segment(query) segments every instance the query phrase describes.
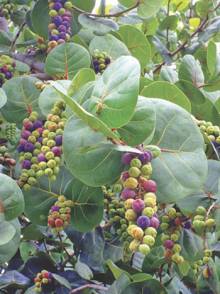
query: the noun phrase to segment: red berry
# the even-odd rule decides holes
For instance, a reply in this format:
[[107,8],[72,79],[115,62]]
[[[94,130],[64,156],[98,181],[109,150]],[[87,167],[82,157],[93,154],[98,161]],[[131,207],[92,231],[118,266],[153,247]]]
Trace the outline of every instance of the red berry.
[[55,220],[55,226],[58,227],[62,227],[63,225],[63,220],[58,218],[58,219]]

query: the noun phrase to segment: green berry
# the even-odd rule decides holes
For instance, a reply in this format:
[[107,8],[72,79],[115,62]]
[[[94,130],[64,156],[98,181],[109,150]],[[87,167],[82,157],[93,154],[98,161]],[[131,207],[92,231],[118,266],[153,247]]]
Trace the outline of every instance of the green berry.
[[135,158],[131,160],[130,165],[132,167],[134,167],[141,168],[142,164],[140,160],[136,158]]
[[138,251],[143,254],[146,255],[148,255],[149,254],[151,250],[150,247],[146,244],[140,244],[138,248]]
[[151,218],[154,214],[154,212],[153,208],[149,207],[147,207],[143,210],[142,214],[147,216]]
[[130,177],[134,177],[135,178],[139,177],[139,176],[141,172],[139,168],[135,167],[131,167],[129,170],[129,173]]
[[143,241],[143,243],[149,245],[149,246],[153,246],[155,243],[155,238],[149,235],[145,235],[147,236],[144,236]]
[[144,232],[146,236],[148,235],[154,237],[152,238],[156,238],[157,234],[157,233],[156,229],[152,227],[147,227],[149,228],[145,229],[145,232]]
[[203,206],[199,206],[198,208],[197,206],[196,213],[196,214],[201,215],[206,215],[206,210]]

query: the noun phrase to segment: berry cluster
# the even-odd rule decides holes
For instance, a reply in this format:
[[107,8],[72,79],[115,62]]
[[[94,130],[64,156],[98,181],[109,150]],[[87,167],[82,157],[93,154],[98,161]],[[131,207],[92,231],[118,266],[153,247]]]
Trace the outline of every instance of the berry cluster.
[[207,209],[202,206],[198,206],[196,210],[193,219],[193,223],[192,221],[193,228],[197,234],[202,235],[208,230],[212,230],[213,229],[215,225],[215,221],[213,218],[209,217],[209,214],[207,217]]
[[[119,240],[123,242],[129,242],[132,240],[131,239],[127,232],[128,222],[125,218],[125,214],[124,201],[118,198],[117,197],[115,193],[120,192],[121,188],[121,184],[117,184],[114,186],[119,186],[119,190],[118,192],[118,187],[116,187],[116,192],[113,186],[113,191],[110,189],[105,188],[107,187],[103,187],[103,192],[105,197],[104,202],[104,207],[106,212],[108,216],[108,221],[110,225],[111,223],[113,231],[119,236]],[[123,247],[127,247],[125,243]]]
[[10,2],[13,2],[9,0],[1,0],[0,12],[0,16],[9,19],[12,14],[16,11],[16,5]]
[[51,18],[51,22],[48,27],[49,31],[49,35],[48,52],[58,45],[59,44],[69,41],[71,36],[71,27],[72,17],[71,13],[72,5],[71,1],[61,0],[48,0],[49,4],[49,8],[50,10],[49,14]]
[[209,263],[212,258],[212,251],[208,249],[205,249],[203,258],[193,263],[193,272],[196,277],[202,270],[203,276],[205,278],[209,278],[211,275],[211,271],[209,265]]
[[127,165],[129,165],[129,169],[121,174],[121,180],[123,189],[120,195],[121,198],[124,202],[125,214],[125,218],[129,223],[127,230],[128,234],[133,238],[129,245],[129,249],[133,252],[138,251],[146,255],[150,252],[150,248],[154,245],[157,234],[157,230],[160,224],[157,214],[156,215],[157,210],[156,195],[157,187],[156,182],[150,179],[152,172],[151,160],[153,159],[152,153],[149,151],[144,151],[141,155],[137,156],[136,154],[129,153],[125,153],[122,158],[122,162]]
[[8,141],[12,144],[14,144],[16,141],[16,124],[14,123],[7,123],[5,126],[5,136]]
[[167,210],[166,214],[163,215],[161,219],[161,225],[160,227],[163,232],[161,236],[161,240],[165,249],[165,258],[170,262],[172,261],[178,264],[183,263],[184,259],[180,254],[182,248],[181,247],[178,243],[179,237],[180,239],[180,233],[183,226],[186,230],[191,228],[191,221],[180,213],[176,211],[176,209],[172,207]]
[[15,71],[16,64],[15,64],[14,60],[10,58],[11,57],[5,55],[1,55],[0,58],[0,88],[4,83],[5,81],[10,79],[12,78]]
[[8,167],[12,167],[16,165],[16,163],[15,159],[11,158],[10,154],[8,152],[8,148],[5,146],[0,146],[0,164]]
[[71,214],[71,207],[73,206],[73,202],[72,200],[68,200],[64,197],[66,196],[61,195],[55,203],[51,208],[49,212],[48,221],[48,226],[51,227],[53,232],[56,233],[60,232],[61,231],[70,224]]
[[93,67],[96,73],[102,73],[107,67],[111,62],[111,58],[108,56],[106,52],[101,52],[97,49],[93,52],[92,59]]
[[45,123],[38,118],[38,114],[32,111],[28,119],[24,119],[20,142],[19,141],[18,151],[20,154],[20,160],[22,167],[22,172],[18,184],[26,190],[37,183],[37,178],[38,178],[44,175],[48,176],[50,180],[56,180],[56,176],[59,172],[59,166],[61,161],[62,149],[62,136],[65,123],[63,116],[65,108],[65,104],[62,102],[56,102],[50,114],[49,114]]
[[21,138],[17,149],[19,153],[19,160],[22,167],[22,171],[19,179],[19,183],[20,187],[22,187],[26,190],[37,183],[36,177],[39,177],[43,175],[43,173],[40,162],[38,157],[41,152],[42,143],[43,137],[42,139],[43,127],[43,121],[38,118],[38,112],[31,112],[28,118],[24,119],[23,126],[21,134]]
[[203,134],[208,137],[209,140],[214,143],[219,144],[220,144],[220,130],[219,126],[214,125],[210,122],[207,122],[203,120],[202,121],[198,120],[196,120],[196,122],[202,133]]
[[48,114],[47,119],[44,125],[44,129],[42,135],[42,145],[41,152],[38,157],[39,164],[44,171],[44,174],[48,176],[51,181],[56,180],[56,176],[59,172],[59,168],[61,160],[62,150],[62,140],[64,128],[66,120],[65,115],[65,110],[66,106],[64,102],[59,101],[54,104],[50,114]]
[[34,280],[35,288],[34,287],[35,292],[40,292],[42,291],[44,287],[46,287],[51,283],[53,278],[52,273],[45,270],[43,270],[39,273],[38,273]]

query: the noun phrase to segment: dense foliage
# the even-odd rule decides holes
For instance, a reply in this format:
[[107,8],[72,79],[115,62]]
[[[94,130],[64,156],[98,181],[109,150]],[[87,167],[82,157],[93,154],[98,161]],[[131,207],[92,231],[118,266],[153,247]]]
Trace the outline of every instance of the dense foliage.
[[220,168],[220,2],[216,0],[119,0],[116,7],[102,0],[100,6],[94,9],[95,0],[1,0],[0,5],[0,244],[0,293],[70,293],[131,294],[220,294],[220,194],[219,190]]

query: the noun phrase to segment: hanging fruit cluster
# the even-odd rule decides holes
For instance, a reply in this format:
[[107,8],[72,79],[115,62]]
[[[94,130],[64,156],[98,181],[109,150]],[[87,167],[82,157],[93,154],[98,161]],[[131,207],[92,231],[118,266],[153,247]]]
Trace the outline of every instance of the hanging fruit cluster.
[[16,141],[16,124],[14,123],[7,123],[5,126],[5,136],[8,141],[12,144],[14,144]]
[[0,86],[1,88],[4,83],[4,82],[12,78],[14,74],[16,65],[13,59],[8,56],[4,55],[1,55],[0,58]]
[[107,67],[111,62],[111,57],[108,56],[106,52],[101,52],[97,49],[93,52],[92,59],[93,67],[96,73],[102,73]]
[[22,172],[18,184],[26,190],[37,183],[37,178],[38,178],[44,175],[48,176],[50,180],[56,180],[56,176],[59,172],[59,166],[61,161],[62,149],[62,136],[65,123],[65,118],[63,118],[65,108],[65,104],[61,101],[55,103],[50,114],[49,114],[45,123],[38,118],[38,113],[32,111],[29,118],[24,119],[20,142],[19,141],[18,151],[20,154],[20,160],[22,168]]
[[200,259],[193,263],[193,272],[196,277],[201,271],[202,273],[204,278],[208,279],[212,274],[211,267],[210,269],[209,262],[211,261],[212,257],[212,251],[209,249],[205,249],[203,253],[204,255],[202,259]]
[[219,126],[215,125],[214,126],[211,122],[207,122],[203,120],[195,120],[203,135],[204,135],[212,142],[217,146],[220,145],[220,130]]
[[61,231],[70,224],[71,214],[71,207],[73,207],[73,202],[72,200],[68,200],[64,197],[66,196],[61,195],[55,203],[51,208],[49,212],[48,219],[48,225],[52,230],[54,233],[58,233]]
[[129,249],[133,252],[138,251],[146,255],[150,252],[152,246],[154,245],[157,234],[157,230],[160,224],[157,214],[157,206],[156,195],[157,187],[156,182],[150,179],[152,172],[151,160],[153,159],[153,154],[149,151],[144,151],[142,154],[138,155],[130,153],[125,153],[121,159],[124,164],[129,166],[128,170],[122,173],[121,178],[121,182],[123,186],[123,189],[120,195],[121,198],[124,202],[125,214],[125,218],[129,223],[127,230],[128,234],[133,238],[129,245]]
[[19,185],[26,190],[30,188],[31,186],[36,184],[37,182],[36,178],[42,175],[41,168],[40,164],[38,160],[38,156],[41,151],[42,136],[43,128],[43,121],[38,118],[38,112],[31,112],[28,118],[24,119],[23,126],[21,134],[21,138],[17,149],[19,153],[19,160],[21,164],[22,170],[19,180]]
[[40,154],[38,156],[38,160],[41,167],[44,171],[44,174],[48,176],[52,180],[56,180],[56,176],[59,172],[59,168],[61,160],[62,150],[62,140],[64,128],[66,120],[65,115],[65,110],[66,106],[64,102],[59,101],[54,104],[50,114],[48,114],[47,119],[44,125],[44,129],[42,135],[42,146]]
[[193,221],[192,224],[193,228],[197,234],[202,235],[208,230],[212,230],[214,228],[215,224],[215,219],[210,217],[210,215],[207,215],[207,209],[202,206],[197,207],[197,208],[193,217]]
[[42,270],[41,272],[37,274],[35,280],[34,278],[35,289],[34,287],[35,292],[43,292],[41,291],[45,289],[43,288],[47,288],[50,283],[51,283],[53,278],[52,273],[45,270]]
[[[125,218],[125,214],[124,201],[120,199],[117,197],[115,192],[114,192],[110,189],[107,190],[106,187],[103,187],[103,192],[105,197],[104,202],[105,206],[105,210],[107,214],[109,224],[112,225],[111,229],[115,231],[113,232],[118,235],[120,241],[124,242],[124,246],[126,247],[126,242],[130,242],[132,239],[127,232],[128,222]],[[121,185],[119,185],[119,187],[120,191],[116,191],[119,192],[121,191]]]
[[49,31],[49,35],[48,52],[50,51],[59,44],[69,41],[71,36],[71,31],[72,15],[71,13],[72,5],[71,1],[61,0],[50,0],[48,1],[49,5],[49,10],[50,8],[49,14],[51,18],[51,22],[48,27]]
[[177,212],[175,208],[172,207],[167,210],[166,214],[163,215],[161,219],[162,220],[161,225],[160,227],[163,232],[161,236],[161,240],[165,249],[165,257],[169,263],[170,262],[172,261],[178,264],[182,263],[185,259],[180,255],[182,249],[180,245],[178,244],[178,240],[179,240],[182,228],[189,229],[191,228],[191,222],[188,218],[184,216],[179,212]]
[[1,0],[0,11],[0,16],[2,17],[6,17],[4,18],[9,19],[12,14],[16,11],[16,5],[11,2],[13,1],[7,0]]
[[10,153],[8,152],[8,148],[5,146],[0,146],[0,164],[8,167],[12,167],[16,165],[16,160],[12,158],[11,157]]

